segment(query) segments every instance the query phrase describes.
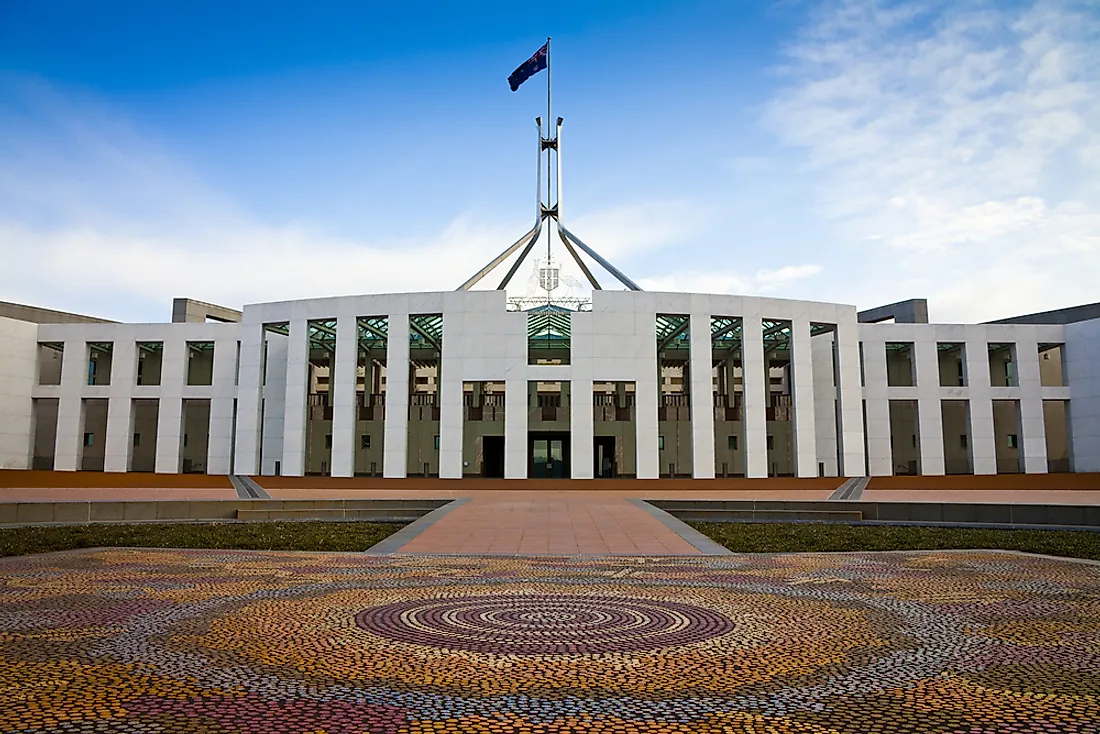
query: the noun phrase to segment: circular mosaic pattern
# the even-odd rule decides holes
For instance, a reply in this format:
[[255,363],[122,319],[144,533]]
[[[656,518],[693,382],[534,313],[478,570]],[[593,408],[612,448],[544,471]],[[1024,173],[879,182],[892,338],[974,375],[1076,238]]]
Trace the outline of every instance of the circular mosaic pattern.
[[570,595],[506,595],[413,599],[367,609],[357,614],[356,623],[364,630],[396,641],[447,649],[515,655],[612,653],[640,651],[699,642],[731,631],[735,624],[720,612],[681,603],[637,598]]

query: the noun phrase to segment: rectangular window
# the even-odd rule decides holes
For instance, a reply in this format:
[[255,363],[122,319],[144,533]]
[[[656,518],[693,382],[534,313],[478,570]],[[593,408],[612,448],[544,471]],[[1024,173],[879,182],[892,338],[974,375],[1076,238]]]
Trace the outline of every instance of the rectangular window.
[[1016,345],[1012,343],[988,343],[989,368],[991,381],[991,385],[995,387],[1019,387],[1016,366]]
[[332,447],[332,435],[326,435],[325,438],[325,448],[327,449],[331,449]]
[[1007,434],[1007,444],[1008,448],[1014,449],[1018,448],[1018,434]]
[[767,450],[774,450],[774,435],[768,435],[767,437],[766,444]]
[[910,342],[885,343],[887,366],[887,386],[915,386],[914,371],[914,343]]
[[960,438],[960,447],[965,449],[968,445],[968,439],[966,434],[961,434],[959,438]]
[[113,342],[87,342],[88,363],[87,368],[87,385],[110,385],[113,351]]
[[85,447],[89,447],[93,446],[94,442],[94,433],[86,432],[83,438],[83,444]]
[[188,359],[186,369],[186,384],[194,386],[207,386],[212,385],[214,342],[187,342],[187,349]]
[[183,447],[187,447],[188,445],[188,434],[185,433],[183,437]]
[[60,342],[39,342],[38,347],[38,385],[60,385],[62,361],[64,350],[64,344]]
[[660,450],[664,450],[664,436],[659,434],[658,439],[658,449]]
[[915,434],[913,434],[912,437],[912,446],[915,448],[917,445],[917,438]]
[[439,451],[440,445],[440,436],[435,434],[434,439],[434,448]]
[[133,436],[133,446],[137,448],[140,444],[140,434],[138,433],[134,433]]
[[937,346],[937,357],[939,368],[939,385],[946,387],[965,386],[965,343],[945,343],[939,342]]
[[370,434],[362,434],[361,437],[361,448],[366,449],[370,448]]
[[136,384],[143,386],[153,386],[160,385],[163,361],[163,342],[136,342],[137,364]]
[[729,450],[737,451],[738,447],[738,438],[735,434],[728,437],[728,446]]

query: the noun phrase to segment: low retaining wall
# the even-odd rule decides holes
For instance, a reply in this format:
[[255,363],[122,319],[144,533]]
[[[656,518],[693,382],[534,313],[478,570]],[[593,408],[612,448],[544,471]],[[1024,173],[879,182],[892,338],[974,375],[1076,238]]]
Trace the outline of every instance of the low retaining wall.
[[973,503],[906,502],[736,500],[646,500],[652,505],[666,511],[681,520],[705,522],[770,521],[822,521],[861,522],[852,518],[838,517],[835,513],[859,513],[863,522],[949,525],[1033,527],[1052,526],[1100,530],[1100,505],[1064,505]]
[[400,500],[370,499],[324,500],[243,500],[188,500],[100,502],[94,501],[26,502],[0,503],[0,525],[75,524],[110,522],[180,522],[291,519],[366,519],[381,522],[411,522],[452,500],[446,499],[414,499]]

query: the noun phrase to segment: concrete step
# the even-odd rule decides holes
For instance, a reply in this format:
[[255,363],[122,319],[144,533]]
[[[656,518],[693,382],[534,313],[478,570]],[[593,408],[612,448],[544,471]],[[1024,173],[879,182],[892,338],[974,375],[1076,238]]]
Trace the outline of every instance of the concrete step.
[[695,508],[691,509],[675,509],[665,508],[668,513],[683,521],[710,522],[722,522],[746,520],[811,521],[863,521],[863,512],[854,510],[819,510],[731,509],[718,508],[712,509]]
[[237,510],[237,519],[244,521],[309,520],[349,520],[383,522],[413,522],[431,509],[395,508],[355,509],[303,509]]

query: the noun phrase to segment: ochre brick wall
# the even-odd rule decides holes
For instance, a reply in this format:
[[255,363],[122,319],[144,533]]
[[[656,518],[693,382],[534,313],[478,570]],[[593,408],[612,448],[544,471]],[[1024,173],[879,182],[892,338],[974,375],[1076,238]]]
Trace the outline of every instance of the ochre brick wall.
[[0,488],[83,488],[194,488],[201,489],[218,488],[233,488],[226,475],[130,473],[74,472],[0,470]]
[[933,477],[909,476],[873,477],[868,486],[869,490],[995,490],[1001,491],[1020,490],[1100,490],[1100,473],[1081,473],[1075,474],[1065,473],[1063,474],[1032,474],[976,475],[958,475]]

